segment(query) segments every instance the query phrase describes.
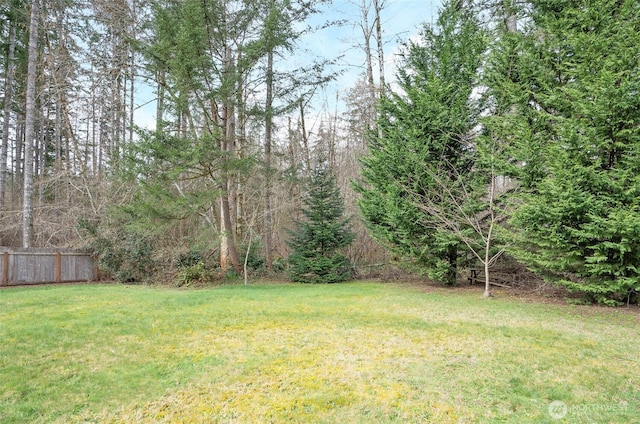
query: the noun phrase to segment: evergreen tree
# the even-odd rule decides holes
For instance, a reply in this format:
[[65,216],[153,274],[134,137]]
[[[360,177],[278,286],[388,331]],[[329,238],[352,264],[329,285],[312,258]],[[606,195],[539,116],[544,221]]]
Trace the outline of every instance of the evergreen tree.
[[349,260],[339,251],[351,243],[354,238],[349,226],[349,218],[344,218],[344,203],[336,184],[336,178],[323,162],[312,171],[309,183],[309,190],[303,201],[304,206],[302,210],[305,220],[297,223],[299,227],[294,231],[290,232],[291,238],[288,244],[292,251],[289,260],[289,274],[292,281],[310,283],[333,283],[347,280],[351,275],[351,268]]
[[427,271],[431,278],[451,284],[455,283],[461,240],[440,219],[421,208],[420,198],[433,200],[432,204],[446,209],[450,200],[442,196],[441,182],[454,185],[460,178],[470,173],[476,160],[472,142],[474,128],[477,124],[478,111],[470,100],[485,47],[483,32],[472,10],[463,6],[461,1],[445,2],[435,26],[425,25],[420,42],[408,44],[404,61],[397,76],[398,92],[387,90],[380,103],[376,130],[369,136],[369,154],[363,158],[362,181],[355,185],[361,196],[359,207],[370,232],[375,239],[399,254],[416,259]]
[[636,42],[640,24],[637,1],[594,0],[553,2],[537,0],[531,2],[528,24],[521,34],[503,38],[489,72],[492,97],[502,111],[486,121],[487,129],[499,135],[509,147],[505,162],[523,187],[511,226],[519,231],[515,254],[536,272],[571,289],[586,293],[601,302],[628,301],[640,290],[640,128],[637,123],[640,106],[640,65],[640,45]]

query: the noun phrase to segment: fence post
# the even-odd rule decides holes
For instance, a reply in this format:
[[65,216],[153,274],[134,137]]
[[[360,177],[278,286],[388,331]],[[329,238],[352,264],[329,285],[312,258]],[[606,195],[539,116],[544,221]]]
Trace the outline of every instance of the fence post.
[[60,252],[56,252],[56,256],[55,275],[56,283],[60,283],[61,281],[61,256],[62,256]]
[[3,254],[3,266],[2,283],[3,287],[8,285],[8,281],[9,261],[9,254],[6,250]]

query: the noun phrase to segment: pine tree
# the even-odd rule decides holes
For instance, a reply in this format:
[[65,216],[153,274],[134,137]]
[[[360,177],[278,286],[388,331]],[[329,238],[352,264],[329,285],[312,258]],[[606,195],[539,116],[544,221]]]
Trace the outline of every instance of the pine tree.
[[504,163],[510,163],[512,175],[520,181],[522,194],[511,227],[518,230],[519,236],[513,253],[531,268],[546,278],[603,302],[628,301],[640,290],[640,202],[640,129],[637,123],[640,101],[637,94],[640,88],[639,46],[636,41],[640,23],[636,1],[595,0],[552,2],[537,0],[531,2],[528,23],[521,34],[503,39],[489,68],[491,93],[502,111],[486,121],[486,126],[510,145]]
[[312,172],[309,183],[309,190],[303,201],[303,213],[305,220],[297,223],[299,227],[294,231],[290,231],[291,239],[288,244],[292,251],[289,257],[289,274],[292,281],[308,283],[333,283],[347,280],[351,275],[351,268],[349,260],[339,251],[351,243],[354,238],[349,226],[349,218],[344,217],[344,203],[336,184],[336,178],[324,163],[320,163]]
[[450,199],[433,200],[442,195],[442,188],[434,176],[442,176],[442,182],[455,184],[459,177],[469,174],[476,161],[470,138],[477,123],[478,112],[470,100],[476,82],[485,42],[482,31],[473,12],[458,1],[445,2],[435,26],[425,25],[420,42],[408,44],[403,64],[397,76],[398,92],[386,91],[380,103],[376,130],[371,132],[369,139],[369,154],[363,158],[362,180],[356,184],[356,189],[361,195],[359,206],[369,231],[374,238],[398,254],[417,259],[419,265],[427,271],[430,278],[451,284],[455,284],[461,240],[440,221],[422,209],[419,198],[430,199],[445,209]]

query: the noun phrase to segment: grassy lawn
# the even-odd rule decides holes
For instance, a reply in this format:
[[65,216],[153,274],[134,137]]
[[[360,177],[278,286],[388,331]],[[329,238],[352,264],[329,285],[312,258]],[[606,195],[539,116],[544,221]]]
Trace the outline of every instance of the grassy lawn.
[[640,314],[630,311],[577,306],[529,303],[504,297],[482,301],[480,291],[431,289],[376,283],[353,283],[334,285],[265,284],[250,286],[228,286],[204,290],[175,290],[123,285],[80,285],[0,290],[0,423],[217,423],[415,423],[422,422],[445,423],[640,423]]

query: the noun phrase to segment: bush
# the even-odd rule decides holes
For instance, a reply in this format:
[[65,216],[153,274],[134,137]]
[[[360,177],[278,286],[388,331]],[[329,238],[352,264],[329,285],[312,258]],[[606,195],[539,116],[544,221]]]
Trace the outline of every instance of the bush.
[[204,261],[203,256],[201,252],[191,250],[185,253],[180,253],[174,258],[173,262],[174,268],[181,269],[192,266]]
[[214,273],[201,261],[181,268],[176,275],[176,285],[179,287],[184,287],[193,285],[211,283],[215,278]]
[[122,227],[118,229],[105,229],[86,220],[79,220],[79,228],[88,233],[89,237],[88,246],[98,258],[98,266],[101,271],[109,275],[116,281],[126,283],[147,281],[152,278],[156,270],[156,264],[154,260],[154,243],[152,239],[136,231]]
[[303,257],[293,253],[289,260],[290,266],[289,271],[289,275],[292,281],[306,283],[334,283],[348,280],[352,276],[352,272],[349,260],[343,255],[339,254],[329,257],[322,256],[316,257]]

